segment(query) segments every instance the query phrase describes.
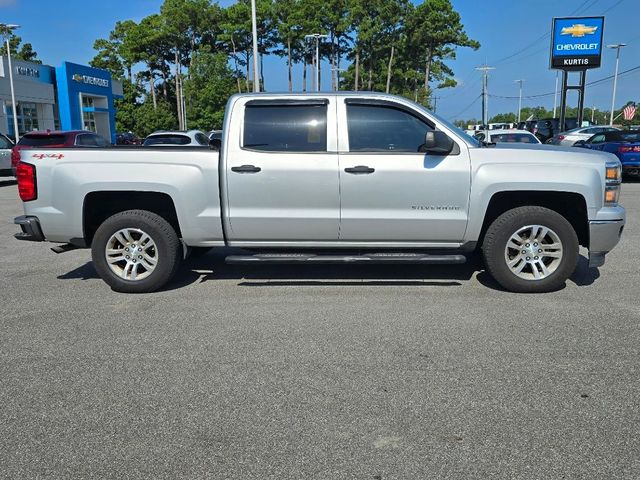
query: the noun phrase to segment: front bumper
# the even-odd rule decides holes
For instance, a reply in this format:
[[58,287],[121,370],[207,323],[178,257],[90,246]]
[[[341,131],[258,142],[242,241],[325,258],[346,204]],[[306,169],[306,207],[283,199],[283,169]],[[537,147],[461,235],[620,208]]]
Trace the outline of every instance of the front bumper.
[[21,227],[22,232],[15,234],[14,237],[19,240],[34,241],[46,241],[41,228],[39,220],[36,216],[27,216],[23,215],[15,218],[13,222]]
[[613,249],[618,243],[621,237],[625,223],[625,219],[620,220],[594,220],[589,222],[589,267],[598,267],[604,265],[605,259],[605,255]]

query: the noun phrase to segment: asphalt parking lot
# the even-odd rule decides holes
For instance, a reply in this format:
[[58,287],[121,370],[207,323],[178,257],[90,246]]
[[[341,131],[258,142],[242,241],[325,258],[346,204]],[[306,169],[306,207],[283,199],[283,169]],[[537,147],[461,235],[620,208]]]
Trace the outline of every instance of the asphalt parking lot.
[[166,291],[139,296],[113,293],[96,275],[86,249],[55,256],[46,244],[14,241],[12,218],[22,213],[14,182],[0,182],[0,460],[0,476],[8,478],[204,478],[271,479],[584,478],[589,479],[640,478],[640,270],[640,183],[624,184],[622,198],[629,215],[623,240],[601,269],[588,270],[585,257],[564,290],[542,296],[504,293],[482,272],[480,263],[444,268],[417,266],[226,266],[219,253],[188,261]]

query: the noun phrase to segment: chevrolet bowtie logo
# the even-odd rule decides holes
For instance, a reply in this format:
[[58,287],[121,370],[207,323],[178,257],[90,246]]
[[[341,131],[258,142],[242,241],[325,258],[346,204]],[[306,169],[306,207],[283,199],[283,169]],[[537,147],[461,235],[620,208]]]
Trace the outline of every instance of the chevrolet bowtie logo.
[[570,27],[563,27],[561,31],[561,35],[570,35],[573,37],[584,37],[585,35],[589,35],[594,34],[598,27],[596,26],[590,27],[592,26],[587,26],[583,24],[575,24]]

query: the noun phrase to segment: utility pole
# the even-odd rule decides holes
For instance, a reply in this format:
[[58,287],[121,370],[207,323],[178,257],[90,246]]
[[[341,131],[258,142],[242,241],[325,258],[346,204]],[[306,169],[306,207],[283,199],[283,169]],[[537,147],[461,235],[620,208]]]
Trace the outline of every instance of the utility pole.
[[260,88],[258,70],[258,52],[257,29],[256,6],[256,0],[251,0],[252,27],[253,54],[253,92],[260,92]]
[[320,64],[319,49],[320,39],[327,38],[327,35],[317,33],[306,35],[303,37],[307,40],[315,39],[316,44],[315,45],[315,81],[316,91],[320,92]]
[[608,48],[616,49],[616,59],[614,79],[613,88],[612,102],[611,107],[610,120],[609,125],[612,126],[614,119],[615,100],[616,94],[617,82],[619,67],[619,63],[620,49],[627,45],[623,43],[608,45]]
[[556,73],[555,87],[554,94],[554,101],[553,114],[553,118],[556,118],[557,102],[558,89],[559,75],[559,70],[557,70]]
[[476,70],[481,71],[483,76],[482,89],[482,95],[483,99],[482,104],[482,112],[483,124],[486,130],[488,130],[488,119],[489,121],[488,112],[488,72],[496,68],[492,67],[486,66],[486,64],[480,67],[476,67]]
[[522,99],[522,89],[524,81],[525,80],[519,79],[519,80],[515,80],[515,83],[519,83],[519,99],[517,120],[519,124],[521,120]]

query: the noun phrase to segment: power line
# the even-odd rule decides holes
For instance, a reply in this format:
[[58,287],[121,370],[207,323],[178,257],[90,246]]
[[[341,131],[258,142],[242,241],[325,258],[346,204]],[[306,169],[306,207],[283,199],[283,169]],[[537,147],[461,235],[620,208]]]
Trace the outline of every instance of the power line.
[[[616,75],[611,75],[588,83],[584,86],[592,86],[600,84],[612,79]],[[540,94],[525,96],[522,97],[523,99],[538,98],[555,95],[555,92],[548,93]],[[640,65],[619,73],[618,76],[630,73],[634,71],[640,70]],[[510,99],[516,99],[520,96],[508,96],[492,95],[488,95],[493,98]]]
[[454,118],[458,117],[467,111],[476,104],[478,100],[482,97],[482,95],[478,95],[470,104],[461,111],[454,115],[449,116],[449,118]]

